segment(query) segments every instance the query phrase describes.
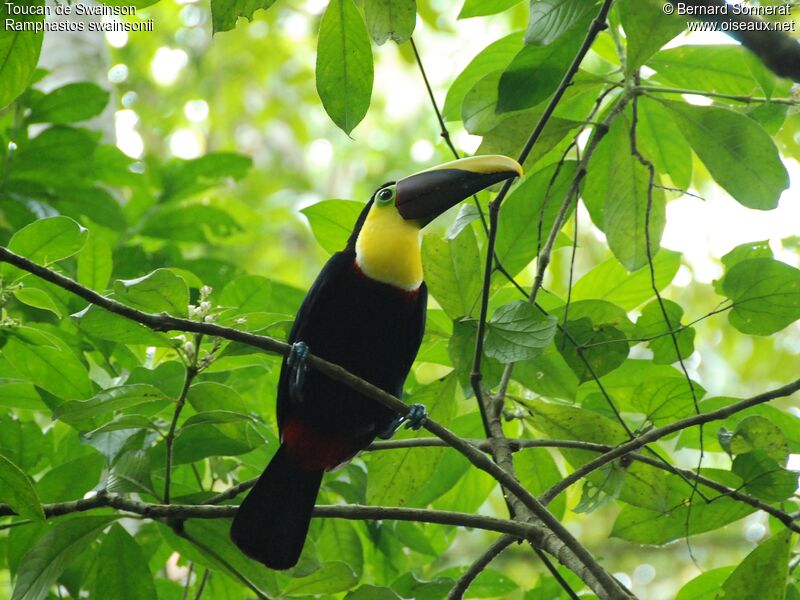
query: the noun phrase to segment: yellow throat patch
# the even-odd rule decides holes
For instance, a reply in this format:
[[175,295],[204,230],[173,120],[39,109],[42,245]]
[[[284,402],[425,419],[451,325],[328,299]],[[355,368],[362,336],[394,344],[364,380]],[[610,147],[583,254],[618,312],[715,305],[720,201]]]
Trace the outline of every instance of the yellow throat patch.
[[381,206],[376,203],[371,208],[356,241],[356,263],[369,278],[409,291],[417,289],[423,280],[420,246],[420,228],[417,223],[403,219],[393,204]]

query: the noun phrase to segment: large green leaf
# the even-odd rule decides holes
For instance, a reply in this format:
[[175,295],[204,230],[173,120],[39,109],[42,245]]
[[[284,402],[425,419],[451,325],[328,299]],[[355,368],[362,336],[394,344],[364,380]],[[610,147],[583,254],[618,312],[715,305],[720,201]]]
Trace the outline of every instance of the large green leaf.
[[77,278],[79,283],[96,291],[103,292],[110,278],[113,268],[112,255],[110,246],[103,238],[96,235],[89,235],[83,248],[78,256],[77,265]]
[[[637,270],[648,262],[646,225],[649,225],[650,255],[655,256],[659,249],[661,236],[665,225],[665,202],[662,190],[650,184],[650,174],[648,169],[632,152],[629,133],[631,124],[623,114],[612,125],[605,138],[600,143],[591,160],[584,190],[584,199],[593,221],[607,236],[609,247],[621,263],[630,271]],[[651,206],[648,222],[648,202]]]
[[784,469],[766,450],[756,450],[735,456],[731,471],[743,479],[745,491],[758,498],[772,502],[777,502],[786,500],[794,494],[798,486],[798,473]]
[[626,35],[627,47],[626,46],[627,72],[631,73],[642,65],[659,49],[686,28],[686,23],[676,15],[666,15],[663,9],[664,4],[659,0],[620,0],[616,5],[620,16],[620,20]]
[[719,592],[720,586],[733,571],[733,567],[722,567],[707,571],[690,581],[680,589],[675,600],[716,600]]
[[94,389],[85,366],[70,352],[54,346],[25,343],[13,336],[6,343],[3,352],[20,374],[36,385],[59,398],[67,400],[90,398]]
[[175,316],[183,317],[187,315],[189,298],[189,294],[186,282],[169,269],[159,268],[145,276],[130,280],[117,280],[114,285],[115,297],[118,301],[144,311],[154,313],[165,312]]
[[[12,16],[9,12],[7,4],[3,3],[0,7],[0,22],[4,23],[0,31],[0,109],[4,108],[25,90],[33,75],[39,57],[43,36],[43,27],[44,14],[34,15],[16,15]],[[24,6],[41,10],[45,7],[43,0],[17,0],[8,3],[18,8]],[[42,27],[40,31],[17,31],[16,26],[37,26]],[[6,27],[7,19],[13,20],[15,27]]]
[[[505,70],[500,79],[497,112],[508,112],[532,107],[546,99],[555,91],[575,56],[583,40],[591,15],[587,12],[570,23],[572,25],[554,41],[546,45],[528,45],[519,52]],[[580,1],[576,6],[590,4]]]
[[31,105],[31,112],[27,120],[32,123],[56,123],[63,124],[84,121],[100,114],[108,102],[110,93],[93,83],[85,82],[77,82],[60,87],[38,98]]
[[242,227],[229,212],[217,206],[201,203],[182,203],[162,204],[149,213],[141,227],[141,234],[150,237],[168,240],[192,242],[200,243],[217,239],[223,239],[240,231]]
[[497,14],[519,3],[522,0],[465,0],[458,17],[460,19]]
[[641,154],[652,162],[658,174],[667,174],[675,186],[681,189],[688,189],[691,183],[693,168],[692,157],[690,147],[679,126],[670,116],[669,112],[658,102],[642,97],[639,101],[638,110],[637,141]]
[[530,5],[530,14],[528,26],[525,38],[525,43],[531,45],[547,45],[554,42],[579,21],[593,8],[594,2],[583,0],[531,0]]
[[749,208],[768,210],[776,207],[782,192],[789,186],[788,174],[772,139],[757,122],[732,110],[710,106],[697,106],[686,103],[664,102],[695,152],[703,162],[714,179],[741,204]]
[[[86,241],[88,231],[70,218],[61,216],[56,216],[35,221],[16,232],[8,243],[8,248],[12,251],[31,260],[35,263],[45,265],[69,257],[81,250]],[[0,268],[0,274],[7,279],[20,276],[23,272],[5,262]]]
[[[627,310],[632,310],[651,298],[653,294],[649,266],[646,265],[630,274],[617,260],[612,258],[600,263],[578,280],[572,288],[572,300],[595,299],[607,300]],[[671,282],[680,267],[681,257],[680,253],[662,249],[653,260],[657,290],[662,291]]]
[[124,409],[141,404],[156,401],[166,401],[170,400],[158,389],[148,384],[138,383],[115,387],[103,390],[90,399],[82,401],[73,401],[62,404],[54,411],[53,417],[70,424],[80,424],[111,413],[115,411]]
[[153,331],[141,324],[93,305],[89,305],[87,308],[71,316],[80,329],[91,336],[101,339],[123,344],[145,345],[159,347],[171,347],[175,345],[164,334]]
[[726,273],[722,283],[723,292],[735,304],[729,315],[729,322],[741,332],[756,335],[770,335],[786,327],[800,317],[800,270],[770,258],[755,258],[737,263]]
[[[662,301],[664,308],[664,313],[658,300],[654,300],[645,306],[636,324],[639,338],[653,338],[647,344],[653,352],[653,361],[658,364],[671,364],[679,360],[688,358],[694,351],[695,330],[691,327],[676,331],[681,326],[681,322],[684,312],[682,307],[673,301],[664,299]],[[668,323],[663,316],[666,311]],[[676,343],[678,351],[676,354]]]
[[276,0],[211,0],[211,6],[213,34],[231,30],[235,27],[237,21],[240,16],[252,20],[256,10],[262,9],[266,10],[274,4]]
[[0,501],[5,502],[22,517],[34,519],[43,519],[44,515],[39,498],[33,485],[27,475],[17,466],[0,453]]
[[67,566],[80,555],[107,525],[118,517],[112,516],[95,516],[74,518],[56,523],[26,552],[21,561],[12,600],[43,600],[47,598],[51,587],[62,574]]
[[359,578],[362,574],[364,567],[364,551],[355,524],[339,519],[330,519],[323,522],[321,535],[316,540],[316,550],[322,560],[336,560],[346,563]]
[[291,597],[296,596],[306,597],[310,595],[327,594],[332,594],[349,590],[357,584],[358,578],[349,565],[340,561],[323,562],[319,569],[306,576],[295,578],[282,590],[282,595]]
[[[647,65],[656,70],[658,77],[673,85],[690,90],[700,90],[721,93],[744,95],[750,95],[757,93],[763,79],[774,79],[753,55],[743,47],[738,45],[683,45],[659,52],[647,61]],[[771,94],[771,89],[763,91]]]
[[244,177],[252,164],[252,160],[248,157],[239,154],[223,152],[205,154],[199,158],[188,160],[181,160],[175,159],[163,167],[162,180],[163,191],[160,198],[165,201],[171,201],[185,198],[221,184],[230,178],[238,180]]
[[[369,475],[367,490],[367,505],[405,506],[416,504],[415,497],[428,483],[443,455],[443,448],[411,448],[372,453],[368,461]],[[454,376],[449,376],[445,380],[436,382],[425,387],[414,395],[414,401],[426,405],[431,418],[446,425],[454,417],[456,409],[455,400],[456,380]]]
[[364,0],[364,9],[366,24],[373,41],[380,46],[390,38],[399,44],[408,40],[413,32],[416,22],[416,0]]
[[539,357],[552,340],[555,334],[557,325],[555,317],[550,316],[546,317],[536,308],[527,301],[518,301],[513,303],[504,305],[498,308],[487,325],[485,345],[486,355],[506,364]]
[[101,542],[97,558],[97,566],[98,570],[92,597],[101,600],[155,600],[157,597],[152,575],[148,567],[147,560],[138,543],[119,524],[114,524]]
[[422,262],[426,282],[430,292],[450,318],[457,319],[471,314],[477,305],[481,287],[481,260],[476,238],[472,228],[465,228],[456,239],[444,239],[434,235],[424,236],[422,244]]
[[369,38],[363,18],[351,0],[331,0],[323,16],[319,33],[316,68],[316,80],[317,90],[326,111],[336,125],[348,135],[366,115],[371,99],[373,80],[373,64]]
[[330,254],[343,250],[354,228],[357,219],[365,207],[363,203],[345,200],[326,200],[314,204],[301,210],[308,220],[315,238],[322,247]]
[[755,598],[762,600],[783,600],[786,596],[786,588],[793,535],[791,531],[784,529],[759,545],[742,561],[721,586],[721,596],[728,600],[749,600]]
[[660,511],[634,506],[625,506],[616,519],[611,535],[632,542],[640,544],[660,545],[692,535],[714,530],[745,517],[754,511],[753,507],[728,498],[720,497],[710,504],[696,498],[690,509],[684,502]]
[[476,55],[463,71],[458,75],[449,88],[442,111],[444,118],[448,120],[457,120],[461,115],[461,108],[464,97],[470,89],[488,74],[505,69],[514,57],[522,49],[522,32],[515,32],[500,39],[489,45]]
[[[510,275],[515,276],[535,258],[538,249],[543,246],[548,237],[575,177],[577,163],[573,161],[565,161],[560,167],[556,164],[549,165],[528,176],[508,197],[504,203],[500,212],[495,252],[497,258]],[[569,216],[574,209],[574,202],[571,202],[565,215]]]

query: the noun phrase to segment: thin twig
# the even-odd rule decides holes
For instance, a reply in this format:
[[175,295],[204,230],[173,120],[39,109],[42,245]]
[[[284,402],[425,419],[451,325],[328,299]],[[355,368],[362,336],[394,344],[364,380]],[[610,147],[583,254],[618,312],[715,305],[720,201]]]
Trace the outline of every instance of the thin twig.
[[497,540],[473,562],[464,574],[462,574],[448,594],[447,600],[461,600],[468,589],[478,575],[500,554],[517,540],[517,536],[506,534]]
[[171,421],[170,426],[165,439],[165,455],[166,453],[165,470],[164,504],[170,504],[170,495],[171,477],[173,457],[173,449],[178,420],[186,401],[189,389],[194,379],[198,372],[197,365],[197,357],[199,354],[199,346],[202,339],[202,333],[195,336],[195,350],[190,363],[186,367],[186,371],[182,388],[178,397]]
[[578,468],[543,494],[540,498],[545,505],[567,488],[593,472],[618,458],[666,436],[679,431],[710,422],[723,419],[754,406],[765,403],[778,398],[789,396],[800,390],[800,379],[780,387],[731,404],[717,410],[688,417],[661,427],[652,429],[623,444]]
[[724,99],[744,103],[767,103],[794,106],[800,104],[800,99],[790,98],[776,98],[758,97],[742,95],[729,94],[700,90],[695,90],[669,87],[655,86],[646,86],[638,85],[633,88],[633,92],[654,93],[679,94],[693,95]]

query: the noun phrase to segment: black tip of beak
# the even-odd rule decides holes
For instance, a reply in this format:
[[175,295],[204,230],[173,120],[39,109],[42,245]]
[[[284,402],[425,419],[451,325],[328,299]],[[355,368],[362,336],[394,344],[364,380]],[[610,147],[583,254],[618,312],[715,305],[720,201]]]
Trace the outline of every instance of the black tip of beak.
[[510,158],[499,156],[479,156],[454,161],[408,177],[399,181],[397,185],[396,208],[405,220],[417,220],[423,227],[450,208],[472,195],[496,183],[522,175],[522,167]]

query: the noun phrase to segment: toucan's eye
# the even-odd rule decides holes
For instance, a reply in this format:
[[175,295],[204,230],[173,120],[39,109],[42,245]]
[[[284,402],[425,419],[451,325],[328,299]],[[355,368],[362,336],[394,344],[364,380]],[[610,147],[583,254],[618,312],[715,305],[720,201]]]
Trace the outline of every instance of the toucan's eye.
[[376,199],[378,203],[383,204],[387,204],[393,199],[395,194],[394,187],[387,187],[378,191],[376,195]]

